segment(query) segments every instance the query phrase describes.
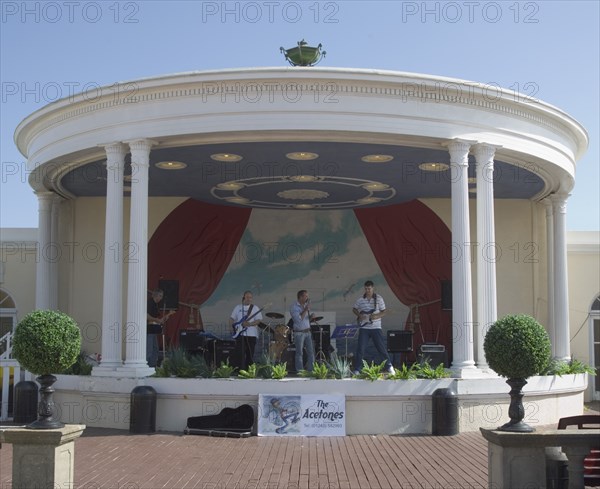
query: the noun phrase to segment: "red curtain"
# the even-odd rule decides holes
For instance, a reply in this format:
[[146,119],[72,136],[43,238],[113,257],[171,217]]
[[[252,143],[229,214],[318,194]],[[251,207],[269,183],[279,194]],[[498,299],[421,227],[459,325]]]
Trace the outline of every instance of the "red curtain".
[[[148,289],[155,289],[160,279],[179,280],[179,301],[198,305],[204,303],[211,295],[222,278],[229,265],[250,217],[251,209],[213,205],[190,199],[181,204],[168,215],[156,230],[149,242],[148,249]],[[165,334],[175,345],[178,341],[178,331],[189,327],[190,308],[180,307],[177,313],[168,320]]]
[[[425,205],[417,200],[392,206],[364,209],[356,209],[355,214],[378,263],[389,286],[399,300],[405,305],[420,304],[441,300],[441,280],[451,280],[452,265],[451,260],[451,232],[438,216]],[[422,342],[437,342],[445,346],[450,360],[452,347],[451,312],[443,311],[440,302],[419,308],[421,325],[415,329],[414,340],[415,352]]]

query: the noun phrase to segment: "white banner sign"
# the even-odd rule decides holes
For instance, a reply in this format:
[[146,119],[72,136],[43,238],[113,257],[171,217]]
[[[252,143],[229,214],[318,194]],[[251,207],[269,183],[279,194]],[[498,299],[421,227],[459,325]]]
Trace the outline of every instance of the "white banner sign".
[[345,397],[341,395],[281,395],[259,394],[258,431],[258,436],[345,436]]

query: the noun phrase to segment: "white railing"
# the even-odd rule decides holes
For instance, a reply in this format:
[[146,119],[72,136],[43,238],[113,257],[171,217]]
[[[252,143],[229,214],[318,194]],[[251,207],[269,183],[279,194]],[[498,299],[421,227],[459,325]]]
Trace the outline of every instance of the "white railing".
[[33,380],[33,375],[29,372],[21,368],[17,360],[12,357],[12,333],[9,332],[0,339],[0,370],[1,385],[0,402],[0,421],[10,421],[12,418],[12,413],[9,413],[9,400],[12,396],[14,400],[14,388],[19,381],[26,380]]

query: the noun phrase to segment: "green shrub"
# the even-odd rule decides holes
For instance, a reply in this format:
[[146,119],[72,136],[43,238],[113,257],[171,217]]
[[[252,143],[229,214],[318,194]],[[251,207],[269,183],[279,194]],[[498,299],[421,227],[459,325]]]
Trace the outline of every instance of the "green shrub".
[[13,354],[23,368],[37,375],[60,373],[73,365],[80,353],[81,343],[81,337],[78,325],[71,317],[59,311],[43,310],[38,310],[27,314],[17,326],[13,340]]
[[74,363],[68,368],[61,372],[62,374],[69,375],[76,375],[87,376],[91,375],[93,367],[87,360],[87,355],[85,352],[81,352]]
[[544,375],[556,375],[560,376],[564,375],[586,373],[595,376],[596,372],[594,368],[574,358],[567,362],[563,360],[553,359],[551,360],[546,368],[542,373]]
[[550,360],[551,348],[550,342],[547,332],[533,317],[526,315],[508,315],[495,322],[490,328],[484,340],[484,349],[487,361],[491,369],[500,375],[510,379],[525,378],[542,373],[546,368]]

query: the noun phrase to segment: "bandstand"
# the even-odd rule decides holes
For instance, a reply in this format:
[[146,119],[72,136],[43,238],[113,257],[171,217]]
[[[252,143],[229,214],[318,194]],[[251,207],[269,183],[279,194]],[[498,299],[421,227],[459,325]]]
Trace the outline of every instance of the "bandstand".
[[[496,86],[436,76],[378,70],[292,67],[219,70],[166,75],[112,85],[57,101],[31,114],[16,128],[15,141],[28,161],[31,185],[39,198],[39,259],[37,267],[36,309],[64,309],[81,324],[85,348],[103,355],[90,378],[59,376],[56,399],[74,409],[62,409],[64,421],[125,428],[129,392],[137,385],[153,385],[159,394],[158,429],[179,430],[187,417],[243,402],[255,403],[258,392],[305,393],[338,392],[347,396],[348,433],[425,433],[431,430],[431,394],[438,387],[452,387],[460,399],[462,432],[498,425],[508,405],[507,385],[487,368],[482,346],[486,327],[507,313],[533,314],[548,330],[556,359],[570,358],[566,249],[566,203],[574,184],[576,163],[589,144],[585,129],[569,115],[548,104]],[[201,308],[205,325],[222,335],[221,325],[245,288],[254,291],[255,299],[285,313],[300,288],[312,289],[323,311],[332,313],[338,325],[351,320],[350,310],[364,280],[373,277],[391,312],[383,321],[388,329],[414,328],[414,313],[420,314],[414,347],[433,340],[447,350],[453,378],[436,381],[379,382],[290,379],[283,381],[155,379],[145,360],[146,293],[162,279],[178,280],[180,301]],[[530,379],[529,425],[555,423],[559,417],[581,413],[586,379],[583,375]],[[168,334],[174,342],[190,318],[184,307],[169,321]],[[451,311],[441,308],[441,282],[452,283]]]

